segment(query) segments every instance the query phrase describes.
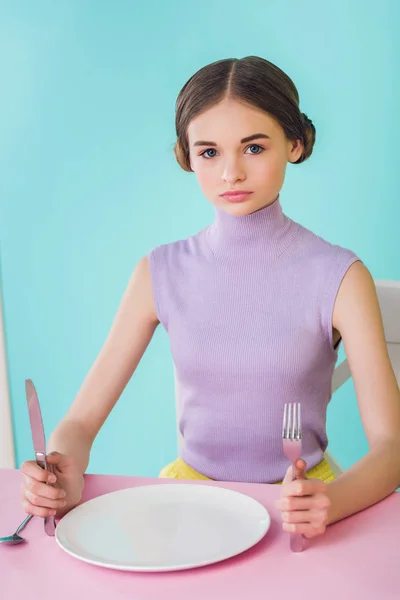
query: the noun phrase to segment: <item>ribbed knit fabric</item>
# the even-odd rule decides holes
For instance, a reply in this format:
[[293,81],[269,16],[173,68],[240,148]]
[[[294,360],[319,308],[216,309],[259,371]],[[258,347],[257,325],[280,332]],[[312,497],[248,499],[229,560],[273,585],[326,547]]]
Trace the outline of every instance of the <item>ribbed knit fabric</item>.
[[331,396],[331,380],[337,357],[332,338],[332,311],[339,286],[349,266],[359,258],[351,251],[325,241],[285,215],[278,198],[273,204],[250,215],[234,217],[217,208],[215,222],[187,239],[155,247],[148,255],[157,315],[169,336],[182,404],[180,430],[184,438],[181,457],[193,469],[214,480],[253,482],[274,482],[282,480],[287,468],[287,459],[283,456],[281,434],[284,402],[300,401],[302,405],[303,455],[310,468],[320,462],[327,446],[326,425],[326,409]]

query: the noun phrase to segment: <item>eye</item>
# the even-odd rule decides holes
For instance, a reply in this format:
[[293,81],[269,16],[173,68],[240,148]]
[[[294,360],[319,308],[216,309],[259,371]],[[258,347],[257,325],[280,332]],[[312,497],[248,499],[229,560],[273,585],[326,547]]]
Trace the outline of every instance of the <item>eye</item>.
[[264,150],[265,149],[261,146],[257,144],[252,144],[246,148],[246,153],[249,151],[250,154],[259,154],[263,152]]
[[211,147],[200,154],[200,156],[202,156],[207,159],[213,158],[217,155],[217,151]]

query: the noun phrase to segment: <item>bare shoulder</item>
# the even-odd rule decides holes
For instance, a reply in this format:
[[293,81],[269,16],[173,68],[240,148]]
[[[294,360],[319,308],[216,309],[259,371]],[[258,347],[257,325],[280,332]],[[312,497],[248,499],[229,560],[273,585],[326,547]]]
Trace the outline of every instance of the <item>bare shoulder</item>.
[[340,331],[344,325],[349,319],[353,319],[362,314],[364,318],[368,314],[370,320],[377,321],[379,326],[381,323],[381,317],[375,284],[372,275],[366,266],[360,261],[356,261],[348,269],[342,281],[338,291],[334,308],[333,319],[333,326]]
[[151,285],[151,281],[150,268],[149,261],[147,256],[142,256],[136,264],[133,270],[132,277],[136,279],[136,280],[140,280],[144,283],[148,284],[149,282]]
[[127,287],[122,303],[127,308],[129,307],[133,310],[139,310],[146,319],[151,323],[158,324],[159,322],[156,312],[149,262],[147,256],[143,256],[136,264],[134,268]]

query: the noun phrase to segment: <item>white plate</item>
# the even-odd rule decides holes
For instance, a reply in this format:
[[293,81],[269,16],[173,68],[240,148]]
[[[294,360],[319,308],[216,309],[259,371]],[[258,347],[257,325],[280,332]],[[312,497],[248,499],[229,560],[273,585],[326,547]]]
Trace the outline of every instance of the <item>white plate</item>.
[[102,495],[78,506],[61,519],[56,529],[56,541],[67,553],[85,562],[112,569],[132,571],[175,571],[208,565],[234,556],[250,548],[263,538],[270,526],[270,517],[267,511],[260,503],[246,495],[222,488],[205,485],[204,484],[162,484],[130,488]]

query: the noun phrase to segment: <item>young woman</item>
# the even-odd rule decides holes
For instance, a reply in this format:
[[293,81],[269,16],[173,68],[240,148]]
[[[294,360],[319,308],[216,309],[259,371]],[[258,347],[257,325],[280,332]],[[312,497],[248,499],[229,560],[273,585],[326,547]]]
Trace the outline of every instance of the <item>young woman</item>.
[[[215,220],[195,236],[155,248],[137,263],[107,340],[72,405],[49,439],[49,462],[56,465],[56,479],[30,461],[23,463],[22,503],[26,511],[35,515],[64,514],[80,501],[92,443],[134,371],[160,322],[168,332],[183,404],[180,427],[184,442],[180,458],[160,472],[165,477],[283,483],[280,504],[284,529],[311,537],[323,533],[327,525],[369,506],[390,494],[400,485],[400,395],[388,356],[374,283],[368,270],[353,252],[324,240],[284,215],[279,197],[288,163],[300,164],[312,154],[316,131],[310,119],[299,109],[299,95],[291,79],[276,66],[259,57],[221,60],[199,70],[180,91],[176,108],[176,157],[183,170],[194,172],[206,199],[215,206]],[[336,480],[324,456],[327,442],[325,423],[338,344],[343,340],[356,388],[361,416],[370,448],[367,454]],[[284,402],[302,402],[303,459],[297,462],[297,479],[293,482],[282,449],[281,431]],[[55,487],[44,485],[55,480]]]

